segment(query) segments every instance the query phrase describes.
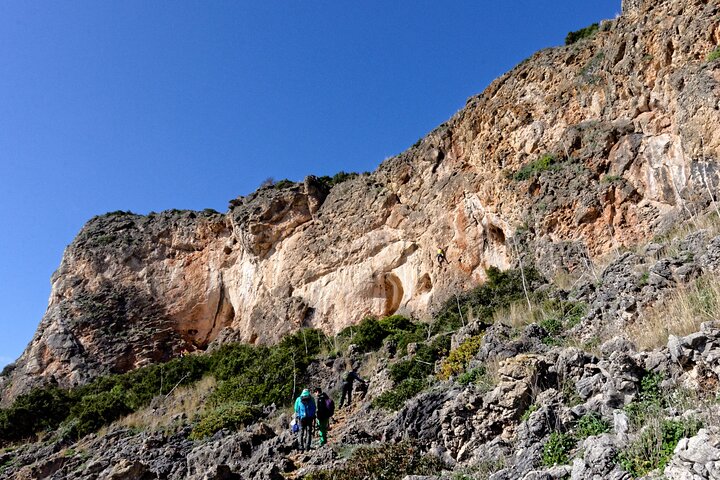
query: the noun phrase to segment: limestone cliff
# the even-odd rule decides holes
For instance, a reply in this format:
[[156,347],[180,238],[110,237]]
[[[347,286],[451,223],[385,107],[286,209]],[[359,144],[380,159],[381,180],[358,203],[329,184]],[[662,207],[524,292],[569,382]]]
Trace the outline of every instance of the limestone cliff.
[[[622,16],[602,22],[596,35],[571,45],[540,51],[467,101],[463,109],[407,151],[384,162],[376,171],[332,186],[311,176],[298,185],[262,188],[249,196],[231,200],[228,212],[166,212],[144,216],[118,212],[91,219],[68,248],[53,280],[49,306],[35,336],[10,375],[2,378],[5,402],[38,383],[54,381],[63,386],[79,385],[100,374],[124,371],[223,341],[269,342],[300,326],[314,326],[333,333],[367,316],[400,312],[422,317],[453,293],[483,281],[487,266],[510,267],[521,257],[535,263],[547,276],[570,269],[618,247],[636,244],[713,205],[720,180],[720,60],[706,60],[720,42],[720,5],[713,1],[624,1]],[[439,267],[434,257],[437,247],[445,248],[450,265]]]

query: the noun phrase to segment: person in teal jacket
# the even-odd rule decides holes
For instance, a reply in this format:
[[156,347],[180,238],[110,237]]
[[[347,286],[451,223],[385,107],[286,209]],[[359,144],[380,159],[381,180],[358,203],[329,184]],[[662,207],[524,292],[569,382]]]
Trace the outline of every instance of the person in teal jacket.
[[301,394],[296,400],[294,409],[296,418],[300,428],[298,433],[299,437],[299,451],[310,450],[314,427],[316,412],[316,405],[314,400],[308,389],[304,389]]

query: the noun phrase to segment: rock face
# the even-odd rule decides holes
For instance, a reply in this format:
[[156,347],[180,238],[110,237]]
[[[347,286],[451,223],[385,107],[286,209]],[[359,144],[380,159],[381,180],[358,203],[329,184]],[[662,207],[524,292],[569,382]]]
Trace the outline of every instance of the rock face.
[[[266,187],[230,202],[229,212],[166,212],[144,216],[118,212],[91,219],[68,248],[53,281],[49,306],[36,334],[10,376],[1,377],[5,403],[36,384],[53,381],[63,386],[79,385],[100,374],[124,371],[224,340],[268,342],[304,325],[334,333],[368,315],[385,315],[397,312],[423,316],[454,292],[483,282],[487,266],[506,268],[517,263],[520,254],[547,275],[573,270],[618,247],[637,244],[673,226],[677,221],[713,207],[720,180],[720,62],[705,60],[720,41],[720,7],[717,2],[668,0],[626,0],[621,17],[603,22],[597,35],[568,46],[540,51],[494,82],[480,95],[470,98],[462,110],[407,151],[384,162],[376,171],[332,186],[313,177],[292,186]],[[444,248],[450,263],[440,268],[433,257],[438,248]]]

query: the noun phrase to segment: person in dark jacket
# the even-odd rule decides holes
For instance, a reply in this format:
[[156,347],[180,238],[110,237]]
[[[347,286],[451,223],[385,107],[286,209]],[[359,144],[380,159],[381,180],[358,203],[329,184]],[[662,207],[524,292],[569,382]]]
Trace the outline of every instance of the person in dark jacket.
[[362,379],[357,373],[355,367],[345,373],[342,378],[342,392],[339,407],[342,408],[345,403],[345,399],[347,399],[347,407],[349,408],[351,404],[352,400],[352,395],[353,383],[357,381],[363,384],[366,384],[365,380]]
[[316,398],[317,409],[316,411],[317,425],[319,436],[319,445],[322,446],[327,443],[330,420],[334,413],[334,401],[324,392],[318,387],[313,390],[313,392]]
[[299,451],[310,450],[316,414],[316,405],[314,400],[308,389],[304,389],[299,397],[296,399],[294,408],[296,418],[299,424],[300,428],[298,433],[299,437]]

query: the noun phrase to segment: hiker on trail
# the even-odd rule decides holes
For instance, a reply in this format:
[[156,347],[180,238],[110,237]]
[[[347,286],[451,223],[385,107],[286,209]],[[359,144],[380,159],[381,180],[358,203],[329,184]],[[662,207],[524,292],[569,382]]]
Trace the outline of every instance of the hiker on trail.
[[347,399],[347,407],[349,408],[351,404],[352,398],[352,393],[353,385],[354,381],[358,381],[365,385],[366,381],[360,378],[356,372],[356,367],[344,374],[342,378],[342,391],[340,403],[340,408],[342,408],[345,402],[346,397]]
[[368,389],[369,385],[369,382],[365,382],[359,384],[356,390],[358,396],[360,400],[364,400],[367,394]]
[[310,450],[316,413],[316,404],[308,389],[304,389],[301,394],[296,400],[294,409],[296,418],[299,424],[299,451]]
[[316,387],[313,392],[317,400],[317,409],[316,413],[319,436],[319,445],[322,446],[327,443],[330,418],[333,416],[335,407],[334,402],[329,396],[318,387]]
[[445,255],[445,253],[443,249],[442,248],[438,248],[437,252],[437,256],[438,264],[441,265],[442,265],[443,260],[444,262],[449,264],[449,263]]

